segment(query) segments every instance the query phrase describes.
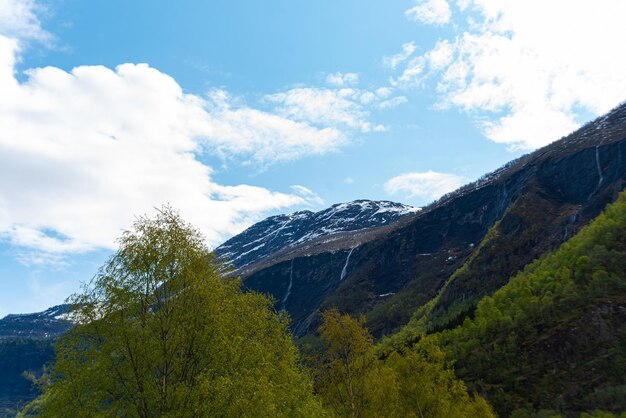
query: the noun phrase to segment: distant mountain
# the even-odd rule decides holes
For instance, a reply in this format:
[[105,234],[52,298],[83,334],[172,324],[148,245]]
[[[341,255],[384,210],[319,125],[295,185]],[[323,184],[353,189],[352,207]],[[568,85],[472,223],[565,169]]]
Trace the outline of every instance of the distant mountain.
[[13,416],[19,408],[37,396],[38,392],[34,384],[24,376],[24,372],[33,372],[36,376],[42,373],[44,365],[53,359],[54,355],[53,345],[56,338],[71,327],[72,323],[66,319],[70,305],[59,305],[38,313],[26,314],[12,314],[0,319],[0,417]]
[[67,319],[70,306],[65,304],[52,307],[42,312],[27,314],[11,314],[6,316],[0,320],[0,340],[24,338],[41,339],[55,338],[60,335],[72,326],[72,323]]
[[405,215],[419,211],[419,208],[388,201],[357,200],[352,202],[337,204],[319,212],[301,211],[286,215],[273,216],[255,224],[243,232],[225,242],[214,250],[215,254],[231,262],[235,267],[239,268],[252,264],[272,255],[280,250],[306,243],[318,238],[333,235],[341,232],[362,230],[391,224]]
[[[314,236],[324,228],[301,228],[311,214],[298,214],[266,220],[226,243],[217,252],[233,259],[245,287],[275,296],[277,309],[286,309],[292,319],[292,329],[296,335],[306,334],[317,327],[320,312],[334,306],[353,314],[365,313],[368,327],[375,335],[387,334],[407,323],[414,311],[429,302],[437,304],[430,311],[430,324],[440,329],[454,326],[473,314],[476,305],[483,296],[491,294],[506,283],[509,277],[539,256],[556,248],[599,214],[609,202],[613,202],[626,184],[626,105],[622,105],[564,138],[510,163],[490,174],[447,195],[419,211],[405,214],[387,225],[367,228],[363,225],[322,236]],[[331,218],[341,213],[331,207]]]

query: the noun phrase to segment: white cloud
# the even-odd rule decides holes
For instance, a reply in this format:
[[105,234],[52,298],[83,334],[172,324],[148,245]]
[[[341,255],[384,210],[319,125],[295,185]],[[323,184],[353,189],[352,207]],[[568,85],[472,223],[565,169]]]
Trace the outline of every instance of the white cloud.
[[394,108],[398,106],[407,102],[408,102],[408,99],[404,96],[396,96],[394,98],[380,102],[378,106],[380,110],[381,109],[387,109]]
[[351,177],[347,177],[343,179],[343,182],[346,184],[354,184],[355,180]]
[[[465,110],[483,112],[479,116],[486,136],[494,141],[516,148],[532,149],[553,141],[577,128],[581,121],[579,115],[582,110],[599,116],[626,99],[626,79],[623,74],[626,63],[626,57],[620,54],[626,34],[626,27],[621,19],[626,13],[626,3],[619,0],[605,0],[594,2],[579,0],[555,0],[548,2],[536,0],[514,0],[505,2],[489,0],[465,0],[457,3],[461,10],[468,9],[471,15],[466,24],[453,28],[456,32],[453,38],[439,40],[432,50],[422,56],[424,65],[419,72],[423,81],[426,76],[437,79],[437,89],[442,95],[440,107],[456,106]],[[408,65],[403,71],[417,72]]]
[[354,73],[344,73],[339,72],[332,74],[328,74],[326,78],[326,82],[336,87],[353,86],[359,83],[359,78],[358,74]]
[[[242,155],[261,165],[300,158],[307,155],[320,155],[334,151],[349,143],[349,131],[335,118],[324,118],[320,115],[317,119],[301,117],[307,114],[306,103],[301,104],[306,108],[299,108],[299,103],[291,103],[291,114],[283,109],[273,109],[269,112],[243,105],[223,90],[213,90],[206,100],[204,109],[206,113],[200,123],[199,130],[202,136],[201,143],[224,158],[233,155]],[[286,97],[290,92],[277,94]]]
[[[129,226],[133,215],[151,212],[152,208],[167,202],[180,209],[183,215],[203,230],[212,244],[219,243],[224,237],[237,232],[255,220],[264,212],[304,203],[304,198],[247,185],[227,186],[215,183],[211,178],[212,170],[196,158],[204,142],[242,152],[249,151],[250,142],[236,142],[248,131],[261,131],[264,140],[276,131],[285,134],[278,141],[291,152],[302,146],[301,134],[310,132],[308,140],[316,144],[323,135],[313,135],[316,129],[247,108],[229,111],[206,108],[200,97],[184,94],[172,78],[146,65],[123,64],[114,71],[100,66],[78,67],[69,73],[54,67],[30,70],[26,82],[19,83],[5,71],[0,79],[0,89],[5,93],[0,98],[0,233],[16,245],[51,252],[74,252],[103,247],[111,248],[121,229]],[[288,127],[299,137],[290,144],[291,136],[280,131]],[[254,150],[263,151],[263,147],[253,142]],[[10,44],[6,38],[0,38],[0,44]],[[238,118],[247,120],[237,125]]]
[[467,181],[464,177],[452,174],[436,172],[430,170],[426,172],[416,172],[406,173],[392,178],[384,184],[384,190],[391,195],[402,193],[408,198],[418,197],[426,199],[436,199],[447,193],[456,189]]
[[431,69],[436,70],[440,70],[450,65],[454,57],[454,50],[452,44],[447,40],[440,40],[436,43],[435,47],[426,54],[426,58]]
[[359,103],[350,99],[358,93],[355,89],[341,89],[337,90],[314,88],[297,88],[266,96],[265,100],[276,105],[276,112],[281,116],[312,125],[342,126],[364,132],[368,132],[371,128],[367,118],[368,114]]
[[304,198],[308,204],[315,206],[320,206],[324,204],[324,200],[317,194],[308,188],[304,186],[300,185],[294,185],[290,187],[296,193]]
[[222,185],[212,179],[213,170],[198,158],[203,152],[212,151],[227,156],[236,155],[263,163],[328,152],[348,142],[344,125],[361,127],[367,122],[360,110],[349,119],[349,112],[356,109],[347,104],[343,116],[333,119],[294,110],[292,118],[252,108],[220,90],[212,91],[207,97],[185,94],[173,78],[145,64],[124,64],[112,69],[101,66],[80,66],[68,72],[54,67],[27,70],[25,82],[15,79],[15,64],[25,40],[46,41],[49,35],[39,27],[32,2],[0,1],[0,97],[0,238],[14,245],[20,261],[33,264],[63,263],[62,255],[102,248],[113,249],[115,237],[132,223],[133,216],[151,212],[166,202],[180,210],[183,217],[201,229],[213,245],[255,222],[265,213],[303,204],[319,204],[320,197],[302,188],[294,189],[296,193],[280,193],[249,185]]
[[0,35],[24,41],[29,40],[34,40],[42,42],[49,42],[53,37],[47,32],[41,28],[40,22],[36,12],[41,11],[42,7],[31,0],[0,0]]
[[451,17],[451,10],[447,0],[417,0],[417,5],[406,11],[405,13],[408,18],[417,21],[428,24],[437,25],[442,25],[448,23]]
[[390,79],[391,86],[402,88],[415,87],[421,85],[424,79],[424,72],[427,62],[426,57],[421,56],[410,59],[399,77]]
[[249,185],[225,185],[215,182],[212,168],[202,162],[202,155],[210,153],[226,159],[263,166],[277,162],[331,152],[349,144],[355,134],[383,131],[386,127],[369,122],[369,109],[377,109],[388,98],[388,105],[403,99],[390,97],[393,92],[388,87],[372,91],[355,88],[359,76],[354,73],[332,73],[328,81],[337,84],[336,88],[297,88],[264,96],[259,106],[255,107],[221,89],[215,89],[202,96],[185,93],[173,78],[146,64],[123,64],[113,69],[100,66],[79,66],[68,72],[53,66],[28,70],[17,80],[15,64],[28,42],[49,42],[53,37],[42,29],[37,16],[37,6],[30,0],[0,0],[0,166],[0,238],[15,245],[20,261],[32,264],[62,264],[64,254],[114,247],[114,239],[131,224],[134,215],[149,213],[166,202],[179,209],[184,217],[202,230],[213,245],[248,226],[267,213],[298,205],[320,205],[324,200],[303,186],[295,186],[287,194]]
[[373,93],[369,91],[366,91],[360,95],[359,99],[360,103],[366,105],[371,103],[377,99],[377,96]]
[[376,88],[375,92],[377,96],[384,99],[390,95],[391,95],[392,91],[390,88],[386,87],[381,87],[377,89]]
[[390,57],[384,57],[383,60],[384,64],[392,69],[397,69],[398,65],[407,60],[417,49],[414,43],[410,42],[411,43],[406,43],[402,45],[402,52],[399,53]]

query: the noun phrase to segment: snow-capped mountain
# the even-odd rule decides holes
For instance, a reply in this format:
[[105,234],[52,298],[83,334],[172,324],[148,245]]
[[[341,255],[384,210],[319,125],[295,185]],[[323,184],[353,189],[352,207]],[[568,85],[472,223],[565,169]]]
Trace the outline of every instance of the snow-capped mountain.
[[60,335],[73,325],[68,319],[68,313],[70,306],[65,304],[52,307],[42,312],[25,314],[11,314],[6,316],[0,320],[0,340],[24,338],[39,339],[55,338]]
[[388,225],[408,214],[418,212],[419,208],[388,201],[357,200],[352,202],[337,204],[319,212],[301,211],[286,215],[273,216],[255,224],[215,249],[217,255],[231,262],[234,266],[239,268],[256,262],[284,248],[299,245],[317,238],[343,232],[360,230]]

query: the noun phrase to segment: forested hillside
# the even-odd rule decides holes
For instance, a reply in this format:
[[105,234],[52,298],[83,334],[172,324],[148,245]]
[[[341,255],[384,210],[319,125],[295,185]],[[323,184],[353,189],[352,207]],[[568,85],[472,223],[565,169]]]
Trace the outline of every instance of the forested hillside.
[[[499,413],[505,417],[517,409],[531,410],[551,409],[573,416],[582,411],[601,409],[617,412],[626,411],[626,192],[622,192],[616,203],[609,206],[603,214],[554,252],[544,256],[531,264],[497,292],[480,300],[473,319],[467,318],[461,326],[426,337],[435,338],[455,365],[456,372],[472,389],[485,394]],[[526,416],[517,410],[517,416]]]

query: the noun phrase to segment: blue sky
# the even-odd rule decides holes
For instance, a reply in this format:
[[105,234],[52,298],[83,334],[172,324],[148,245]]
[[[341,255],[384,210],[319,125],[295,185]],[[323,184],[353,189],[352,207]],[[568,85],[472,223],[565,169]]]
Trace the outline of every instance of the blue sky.
[[625,5],[615,0],[555,2],[470,0],[344,1],[245,0],[162,2],[148,1],[0,0],[0,189],[0,313],[37,311],[60,302],[93,274],[115,248],[114,239],[139,216],[168,201],[204,232],[212,246],[268,215],[307,208],[315,211],[335,203],[363,198],[393,200],[419,206],[535,148],[551,142],[626,99],[623,58],[614,56],[626,32],[619,19]]

